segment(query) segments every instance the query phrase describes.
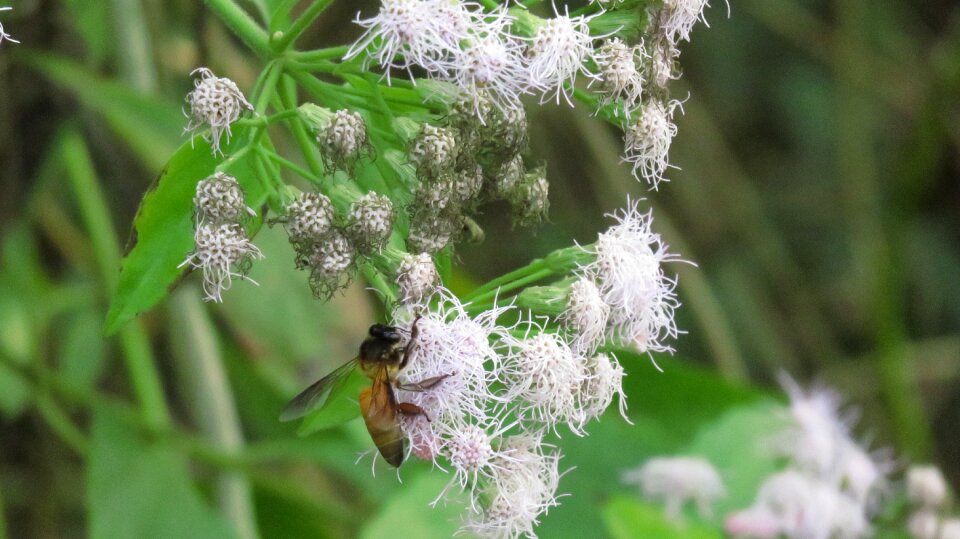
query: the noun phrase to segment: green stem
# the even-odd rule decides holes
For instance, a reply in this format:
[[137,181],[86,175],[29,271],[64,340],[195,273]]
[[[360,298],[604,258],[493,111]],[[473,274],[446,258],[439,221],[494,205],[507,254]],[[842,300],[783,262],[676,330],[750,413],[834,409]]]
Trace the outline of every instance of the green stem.
[[307,61],[324,60],[334,58],[342,58],[349,50],[351,46],[337,46],[339,47],[334,47],[319,49],[308,51],[293,51],[289,53],[289,57],[299,61]]
[[322,184],[322,179],[296,164],[286,159],[275,152],[261,147],[259,150],[263,156],[292,171],[307,180],[318,185]]
[[243,41],[259,56],[265,58],[272,54],[267,33],[253,19],[249,14],[230,0],[205,0],[209,8],[217,14],[227,27]]
[[383,296],[382,300],[385,305],[389,305],[396,302],[396,294],[392,287],[387,282],[379,271],[371,264],[363,264],[361,269],[367,282],[377,290]]
[[[172,295],[170,305],[170,339],[173,346],[173,354],[181,380],[180,386],[188,392],[185,399],[201,432],[223,453],[237,455],[242,454],[244,443],[239,418],[217,341],[216,332],[203,304],[193,287],[182,287]],[[258,536],[250,484],[240,472],[221,472],[217,482],[217,492],[221,511],[242,539],[254,539]]]
[[244,126],[259,127],[263,128],[291,118],[299,117],[299,111],[295,109],[291,110],[285,110],[270,116],[237,120],[234,125]]
[[[316,143],[313,138],[309,135],[302,120],[298,118],[290,121],[288,124],[295,137],[296,141],[307,164],[313,174],[318,177],[324,177],[324,168],[319,159],[316,152]],[[296,81],[289,76],[285,76],[282,81],[282,90],[280,93],[281,100],[285,108],[291,109],[296,108],[297,92]],[[297,72],[292,74],[296,76]]]
[[544,268],[527,276],[505,284],[487,292],[473,297],[469,300],[462,301],[485,302],[494,298],[501,299],[506,293],[544,279],[554,274],[553,270],[549,268]]
[[262,81],[262,86],[259,87],[259,94],[256,99],[255,110],[257,114],[263,114],[269,105],[270,101],[275,94],[278,81],[284,70],[284,63],[273,61],[266,68],[266,75]]
[[68,415],[51,396],[41,391],[36,396],[36,405],[41,415],[56,435],[72,450],[80,457],[84,457],[88,454],[89,442],[86,436],[73,422]]
[[496,278],[482,285],[463,297],[461,301],[473,301],[482,294],[506,284],[539,271],[548,266],[546,260],[542,259],[537,259],[526,266],[519,268]]
[[[62,136],[61,149],[64,164],[81,216],[90,237],[96,260],[100,270],[104,287],[108,294],[113,294],[117,281],[117,270],[120,266],[119,247],[106,203],[98,182],[92,161],[81,135],[74,129],[70,129]],[[120,335],[127,367],[146,422],[150,425],[158,427],[169,425],[170,418],[159,374],[156,369],[148,338],[141,322],[135,320],[125,326]]]
[[117,44],[116,50],[120,74],[131,86],[142,93],[150,95],[156,93],[157,77],[154,68],[156,64],[153,55],[149,31],[147,27],[141,0],[113,0],[110,4],[111,17]]
[[290,47],[296,38],[300,36],[305,29],[332,3],[332,0],[317,0],[311,5],[295,20],[286,33],[275,42],[275,50],[279,51],[283,51]]

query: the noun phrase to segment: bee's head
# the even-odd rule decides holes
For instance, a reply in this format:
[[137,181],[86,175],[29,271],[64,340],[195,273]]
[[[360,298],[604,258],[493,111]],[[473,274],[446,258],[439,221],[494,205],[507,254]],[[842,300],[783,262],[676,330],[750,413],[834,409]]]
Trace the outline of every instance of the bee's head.
[[369,329],[369,335],[372,337],[386,340],[393,343],[397,343],[401,341],[402,337],[395,327],[379,324],[374,324]]

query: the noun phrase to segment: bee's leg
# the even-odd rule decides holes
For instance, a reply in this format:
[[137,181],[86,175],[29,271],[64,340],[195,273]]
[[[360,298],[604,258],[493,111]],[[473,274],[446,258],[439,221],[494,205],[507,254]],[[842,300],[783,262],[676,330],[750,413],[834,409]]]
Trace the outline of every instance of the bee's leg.
[[451,373],[439,376],[433,377],[422,380],[420,382],[405,384],[395,383],[394,387],[399,390],[417,392],[423,392],[432,388],[448,377],[453,375]]
[[427,413],[419,406],[415,404],[407,402],[402,402],[397,404],[397,407],[401,414],[416,416],[422,416],[429,422],[431,422],[431,419]]
[[398,368],[403,369],[409,361],[413,347],[419,333],[418,325],[422,315],[417,314],[412,324],[409,339],[403,351],[403,355]]

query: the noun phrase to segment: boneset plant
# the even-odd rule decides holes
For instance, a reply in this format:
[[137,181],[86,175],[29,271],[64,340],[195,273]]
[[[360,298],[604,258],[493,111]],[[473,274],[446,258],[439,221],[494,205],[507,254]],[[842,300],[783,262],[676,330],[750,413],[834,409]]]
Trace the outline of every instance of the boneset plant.
[[[549,436],[570,433],[581,435],[616,400],[624,418],[623,369],[613,352],[618,348],[668,354],[677,335],[675,280],[665,263],[680,261],[654,230],[653,215],[636,199],[610,216],[613,224],[592,243],[560,249],[459,296],[446,289],[457,243],[484,239],[474,217],[489,200],[508,201],[514,226],[537,226],[549,211],[549,167],[530,152],[525,107],[551,102],[584,107],[624,130],[623,158],[640,181],[654,189],[667,178],[674,115],[681,103],[670,95],[669,82],[679,77],[678,45],[702,17],[705,0],[598,0],[572,12],[559,5],[547,6],[540,0],[516,2],[437,0],[383,0],[377,12],[356,14],[361,37],[349,45],[299,51],[294,43],[332,1],[315,0],[289,23],[290,1],[263,15],[269,31],[229,0],[210,0],[206,3],[265,63],[254,85],[246,89],[202,66],[194,70],[195,88],[185,99],[187,141],[173,157],[155,187],[145,195],[108,319],[110,331],[160,300],[188,268],[201,275],[206,300],[228,303],[232,282],[245,279],[252,263],[290,264],[307,273],[316,299],[327,301],[357,278],[375,290],[392,322],[409,340],[414,322],[418,332],[408,367],[398,374],[401,385],[442,376],[443,381],[421,391],[397,390],[399,401],[417,404],[427,415],[402,417],[412,457],[431,461],[451,479],[437,499],[466,492],[469,501],[464,528],[489,536],[532,536],[540,515],[556,504],[563,463]],[[261,226],[283,227],[296,254],[293,261],[265,260],[253,241]],[[327,412],[326,406],[305,419],[305,429]],[[349,397],[335,392],[328,406]],[[292,141],[294,156],[282,154]]]

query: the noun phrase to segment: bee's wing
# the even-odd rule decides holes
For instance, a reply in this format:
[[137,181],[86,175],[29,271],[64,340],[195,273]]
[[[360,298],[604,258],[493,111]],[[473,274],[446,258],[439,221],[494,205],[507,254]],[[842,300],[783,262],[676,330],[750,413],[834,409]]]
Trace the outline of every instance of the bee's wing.
[[398,406],[389,380],[386,368],[381,368],[375,376],[371,387],[364,389],[360,395],[361,411],[369,433],[382,456],[390,464],[395,467],[399,467],[405,458],[405,438],[399,422]]
[[318,408],[324,404],[331,393],[345,381],[358,365],[358,358],[354,358],[310,386],[295,397],[289,402],[281,414],[279,419],[284,422],[293,420],[303,417],[313,410]]

